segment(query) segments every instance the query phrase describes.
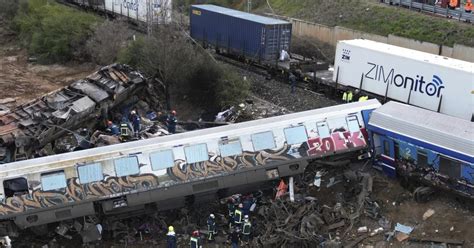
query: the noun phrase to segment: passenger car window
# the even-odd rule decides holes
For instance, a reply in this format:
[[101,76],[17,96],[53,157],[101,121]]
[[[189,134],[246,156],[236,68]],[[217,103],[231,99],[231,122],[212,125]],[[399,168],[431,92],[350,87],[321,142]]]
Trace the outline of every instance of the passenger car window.
[[320,138],[325,138],[330,137],[330,131],[328,126],[326,122],[320,122],[316,123],[316,124],[318,132]]
[[222,140],[219,144],[219,147],[220,153],[222,157],[226,157],[240,155],[242,154],[242,147],[241,143],[239,139],[235,139],[237,140],[223,141]]
[[154,171],[168,168],[174,166],[174,156],[172,150],[165,150],[157,152],[151,154],[150,157],[152,168]]
[[90,164],[82,165],[78,166],[77,169],[79,177],[80,184],[84,184],[103,180],[103,176],[102,165],[99,163],[92,163],[94,164]]
[[55,190],[63,188],[66,188],[67,184],[66,181],[66,177],[64,171],[57,171],[59,172],[46,173],[41,175],[41,186],[43,191]]
[[348,127],[348,128],[351,133],[360,131],[360,128],[357,116],[353,116],[348,116],[346,119]]
[[300,144],[305,142],[309,139],[308,138],[305,126],[304,125],[300,125],[300,126],[291,127],[287,128],[284,129],[285,136],[287,143],[291,145],[294,144]]
[[126,157],[114,160],[115,169],[116,173],[116,176],[120,177],[125,176],[139,174],[139,166],[137,157],[131,156],[133,157]]
[[206,161],[209,159],[207,148],[207,145],[204,143],[200,144],[198,144],[185,147],[184,149],[187,163],[195,163],[199,162]]
[[251,135],[251,139],[253,144],[254,150],[257,151],[268,149],[272,149],[276,147],[274,138],[273,133],[272,131],[266,131],[268,132],[264,132],[253,134]]

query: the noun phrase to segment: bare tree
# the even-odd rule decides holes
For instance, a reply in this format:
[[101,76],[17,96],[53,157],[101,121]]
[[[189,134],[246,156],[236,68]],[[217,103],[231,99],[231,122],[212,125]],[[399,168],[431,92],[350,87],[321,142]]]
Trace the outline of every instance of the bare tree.
[[92,60],[98,64],[103,65],[110,64],[116,61],[118,53],[122,48],[126,46],[126,41],[132,37],[133,32],[128,29],[128,25],[125,21],[117,20],[111,21],[107,20],[96,27],[93,35],[87,43],[86,48],[89,55],[91,56]]

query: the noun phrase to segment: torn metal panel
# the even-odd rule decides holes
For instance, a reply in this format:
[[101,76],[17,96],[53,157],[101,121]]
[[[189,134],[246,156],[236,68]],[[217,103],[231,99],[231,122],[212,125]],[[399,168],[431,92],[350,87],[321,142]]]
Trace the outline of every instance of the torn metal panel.
[[70,87],[84,93],[90,97],[96,102],[100,102],[104,100],[110,96],[105,91],[101,89],[97,86],[85,80],[79,80],[72,84]]

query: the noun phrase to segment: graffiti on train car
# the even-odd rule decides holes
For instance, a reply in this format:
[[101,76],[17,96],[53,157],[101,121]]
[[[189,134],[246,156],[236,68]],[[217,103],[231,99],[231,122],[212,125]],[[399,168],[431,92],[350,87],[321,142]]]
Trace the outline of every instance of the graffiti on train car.
[[[340,131],[333,130],[329,137],[325,138],[315,137],[310,138],[303,144],[288,145],[285,141],[283,146],[274,150],[268,149],[255,152],[245,151],[240,155],[229,157],[223,157],[211,152],[207,161],[188,164],[184,159],[175,159],[173,167],[166,169],[166,174],[171,182],[178,183],[207,177],[220,175],[242,169],[268,165],[272,163],[286,161],[297,158],[311,156],[321,156],[344,150],[356,148],[362,148],[366,146],[364,130],[362,128],[359,132]],[[158,187],[159,183],[166,180],[159,181],[159,176],[151,173],[146,174],[125,176],[124,177],[106,176],[104,180],[81,185],[77,177],[67,179],[67,187],[59,190],[49,191],[42,191],[38,185],[30,194],[6,198],[5,202],[0,204],[0,215],[12,214],[40,208],[45,208],[80,201],[94,199],[123,193],[129,191],[136,190],[140,191]],[[300,152],[303,146],[305,152]]]
[[336,132],[333,131],[329,137],[324,138],[318,137],[310,138],[307,143],[308,143],[307,156],[321,156],[349,149],[365,147],[367,145],[366,140],[365,130],[361,129],[360,131],[352,133],[348,131]]
[[286,161],[295,158],[287,153],[291,147],[285,143],[284,146],[277,150],[267,150],[256,152],[244,151],[242,155],[238,155],[231,157],[224,157],[218,156],[212,153],[209,154],[211,160],[192,164],[186,164],[184,160],[176,160],[174,167],[168,169],[168,175],[177,181],[183,181],[210,176],[217,175],[222,173],[231,172],[236,170],[258,166],[263,166],[273,162]]
[[40,189],[33,190],[31,194],[12,197],[7,198],[5,203],[0,204],[0,215],[14,214],[30,210],[55,206],[73,202],[102,197],[108,195],[117,194],[132,190],[141,190],[158,186],[158,180],[156,176],[152,174],[143,174],[134,176],[118,177],[107,176],[105,180],[86,184],[80,184],[77,177],[71,178],[67,180],[67,187],[62,189],[51,191],[43,191]]

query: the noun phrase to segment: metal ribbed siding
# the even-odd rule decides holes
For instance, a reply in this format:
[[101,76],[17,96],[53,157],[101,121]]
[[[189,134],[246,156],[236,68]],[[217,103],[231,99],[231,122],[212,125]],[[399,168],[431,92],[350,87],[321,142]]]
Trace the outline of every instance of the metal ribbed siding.
[[190,15],[191,36],[196,40],[213,45],[213,46],[226,49],[231,53],[238,55],[242,55],[250,59],[268,61],[276,61],[281,50],[289,50],[291,41],[291,23],[276,19],[264,17],[234,10],[212,5],[192,5]]

